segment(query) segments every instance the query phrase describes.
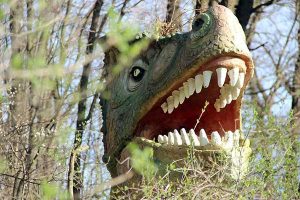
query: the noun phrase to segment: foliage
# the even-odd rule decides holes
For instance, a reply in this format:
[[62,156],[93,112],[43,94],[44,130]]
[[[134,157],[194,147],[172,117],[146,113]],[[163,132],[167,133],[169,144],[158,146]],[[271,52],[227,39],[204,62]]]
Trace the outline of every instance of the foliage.
[[141,39],[136,42],[132,43],[129,43],[135,39],[136,39],[136,35],[140,32],[138,28],[138,27],[133,24],[129,24],[121,23],[118,19],[118,14],[111,8],[108,13],[109,22],[108,23],[108,33],[105,35],[108,37],[107,41],[107,45],[116,47],[119,51],[120,53],[118,58],[117,59],[117,63],[115,67],[114,65],[113,73],[118,73],[124,69],[124,67],[128,66],[132,63],[134,58],[139,55],[139,54],[143,49],[147,47],[149,42],[149,38],[145,39]]
[[135,170],[140,174],[146,178],[149,178],[154,176],[156,171],[157,171],[157,167],[153,161],[153,149],[149,148],[149,147],[142,150],[140,150],[138,146],[134,143],[132,143],[128,145],[129,150],[131,157],[131,161],[132,159],[131,165],[133,168]]
[[42,194],[42,199],[49,200],[57,198],[64,200],[62,199],[69,199],[68,193],[67,192],[62,190],[58,185],[49,183],[43,182],[41,186]]

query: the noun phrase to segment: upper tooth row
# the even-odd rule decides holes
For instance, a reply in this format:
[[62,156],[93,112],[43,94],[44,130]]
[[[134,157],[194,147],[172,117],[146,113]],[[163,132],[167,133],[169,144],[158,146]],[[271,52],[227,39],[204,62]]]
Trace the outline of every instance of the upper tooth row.
[[201,129],[199,133],[199,137],[196,135],[194,129],[191,129],[188,134],[184,128],[180,129],[180,134],[175,128],[174,132],[169,132],[168,135],[159,135],[158,138],[158,142],[162,144],[166,144],[178,146],[183,145],[205,146],[210,143],[216,146],[222,147],[225,149],[231,149],[234,147],[239,147],[239,140],[240,138],[244,139],[242,135],[240,133],[238,129],[234,133],[230,131],[226,132],[224,137],[221,138],[220,134],[216,131],[212,132],[211,135],[211,142],[207,137],[207,135],[204,129]]
[[[162,104],[161,107],[164,113],[172,113],[174,109],[176,109],[179,105],[183,103],[185,99],[187,99],[195,93],[193,92],[200,93],[202,89],[202,87],[206,88],[209,86],[211,78],[213,72],[211,71],[204,71],[203,74],[199,74],[194,77],[196,78],[191,78],[189,79],[185,82],[183,84],[178,90],[173,90],[172,95],[167,98],[167,101]],[[230,79],[230,85],[235,87],[239,89],[243,87],[245,74],[243,73],[239,73],[239,69],[240,68],[236,67],[228,71],[228,75]],[[216,69],[218,80],[218,86],[221,87],[224,85],[226,79],[227,69],[225,68],[218,68]]]
[[199,74],[194,77],[196,78],[191,78],[189,79],[185,82],[183,84],[179,89],[172,92],[172,95],[167,98],[167,101],[162,104],[161,107],[163,109],[164,113],[168,112],[169,114],[173,112],[174,108],[176,108],[181,104],[183,103],[185,99],[187,99],[196,92],[196,93],[200,93],[202,89],[202,87],[207,88],[209,85],[212,73],[211,71],[204,71],[203,74]]
[[216,69],[217,73],[218,81],[218,86],[221,87],[224,85],[226,78],[226,74],[228,74],[230,80],[229,85],[233,87],[238,87],[239,89],[242,88],[242,87],[244,83],[245,73],[243,72],[240,73],[238,67],[235,67],[233,68],[227,72],[227,68],[220,68]]

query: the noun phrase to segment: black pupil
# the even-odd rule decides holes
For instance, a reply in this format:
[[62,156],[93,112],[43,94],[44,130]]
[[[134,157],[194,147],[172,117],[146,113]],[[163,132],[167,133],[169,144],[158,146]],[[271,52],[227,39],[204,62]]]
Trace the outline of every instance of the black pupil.
[[144,75],[144,72],[145,70],[139,67],[133,67],[130,73],[132,78],[136,81],[141,81]]
[[200,17],[194,21],[192,28],[193,30],[198,31],[200,28],[201,30],[202,25],[204,24],[204,20]]

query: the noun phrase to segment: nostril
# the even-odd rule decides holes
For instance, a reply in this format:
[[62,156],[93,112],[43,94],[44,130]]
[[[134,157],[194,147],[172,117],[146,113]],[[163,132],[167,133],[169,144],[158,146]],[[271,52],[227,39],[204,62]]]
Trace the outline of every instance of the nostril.
[[213,22],[212,21],[212,17],[210,13],[203,13],[199,15],[194,19],[192,27],[192,32],[191,36],[192,40],[197,40],[205,36],[210,30]]
[[200,17],[198,17],[194,22],[192,26],[192,29],[195,31],[197,31],[201,29],[204,23],[204,20]]

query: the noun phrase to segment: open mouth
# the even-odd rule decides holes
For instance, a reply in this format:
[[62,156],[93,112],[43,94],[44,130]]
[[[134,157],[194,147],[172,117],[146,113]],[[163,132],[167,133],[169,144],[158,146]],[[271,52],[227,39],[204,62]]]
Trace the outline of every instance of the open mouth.
[[240,128],[241,120],[240,111],[242,96],[246,84],[245,77],[247,70],[247,66],[244,60],[239,57],[220,57],[199,67],[198,70],[173,86],[166,91],[164,96],[158,100],[142,119],[138,123],[135,133],[135,137],[142,137],[167,145],[175,145],[179,146],[184,145],[205,146],[210,143],[220,146],[233,146],[233,138],[240,137]]

